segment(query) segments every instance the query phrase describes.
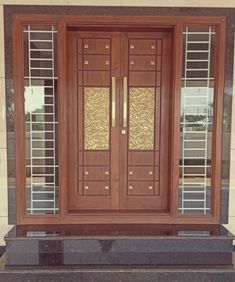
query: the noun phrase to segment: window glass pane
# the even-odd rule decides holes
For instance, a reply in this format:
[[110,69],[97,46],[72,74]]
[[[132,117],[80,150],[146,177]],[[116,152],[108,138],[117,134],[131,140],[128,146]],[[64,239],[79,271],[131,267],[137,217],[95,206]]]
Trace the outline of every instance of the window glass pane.
[[215,46],[215,32],[214,28],[206,26],[196,27],[187,26],[184,31],[183,66],[181,96],[180,141],[180,166],[179,209],[182,214],[207,214],[211,212],[211,178],[212,164],[211,160],[212,156],[213,109],[214,97],[214,82]]
[[25,90],[24,94],[25,102],[24,106],[25,110],[25,134],[26,156],[26,188],[27,214],[54,214],[58,213],[58,170],[57,147],[57,129],[58,125],[57,114],[57,84],[56,61],[56,38],[57,32],[54,26],[50,25],[45,26],[33,25],[24,26],[24,80]]

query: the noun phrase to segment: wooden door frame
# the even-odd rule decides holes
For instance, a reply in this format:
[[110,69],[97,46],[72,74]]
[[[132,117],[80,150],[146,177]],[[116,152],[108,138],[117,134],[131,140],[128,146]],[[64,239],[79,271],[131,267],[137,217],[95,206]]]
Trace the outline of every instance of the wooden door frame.
[[[185,224],[193,222],[196,224],[208,224],[212,223],[217,224],[220,222],[220,209],[221,204],[220,200],[221,186],[221,150],[217,149],[222,147],[222,129],[223,103],[225,55],[225,43],[226,17],[153,16],[133,16],[63,15],[14,14],[13,19],[13,70],[15,97],[15,123],[16,145],[16,204],[17,224],[85,224],[89,222],[91,224],[126,223],[130,224],[151,223]],[[123,27],[134,28],[144,27],[147,29],[162,28],[162,30],[171,28],[174,33],[173,60],[172,87],[172,108],[171,151],[173,156],[171,165],[170,210],[169,214],[148,213],[96,215],[86,213],[75,215],[69,215],[67,212],[67,170],[66,165],[61,165],[67,163],[67,135],[62,133],[67,132],[66,115],[66,101],[61,102],[66,91],[66,55],[66,30],[68,26],[88,28],[107,27],[119,28]],[[58,215],[26,215],[25,187],[25,170],[24,107],[23,103],[24,97],[24,92],[23,75],[24,71],[23,52],[23,34],[22,30],[23,26],[29,24],[53,24],[57,25],[58,33],[58,75],[59,79],[58,84],[58,109],[60,118],[59,129],[59,147],[58,156],[60,167],[59,173],[60,199],[60,210]],[[204,216],[188,215],[180,215],[178,211],[178,190],[179,168],[179,147],[180,137],[179,133],[180,119],[179,109],[180,109],[182,49],[182,33],[184,25],[211,25],[217,27],[218,34],[217,39],[217,46],[216,50],[220,55],[216,57],[217,70],[216,72],[214,130],[212,160],[213,164],[212,193],[212,214]]]

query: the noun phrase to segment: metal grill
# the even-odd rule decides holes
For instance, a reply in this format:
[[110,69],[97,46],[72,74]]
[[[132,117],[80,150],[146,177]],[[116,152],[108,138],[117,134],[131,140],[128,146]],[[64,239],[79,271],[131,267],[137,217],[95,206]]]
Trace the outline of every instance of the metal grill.
[[180,142],[181,146],[180,171],[180,204],[179,209],[182,214],[189,213],[206,214],[210,212],[211,190],[211,156],[213,116],[214,76],[213,72],[214,62],[214,42],[215,32],[212,27],[186,27],[184,33],[184,48],[183,69],[182,80],[181,103],[181,113],[180,134],[181,138]]
[[57,122],[56,88],[57,83],[56,68],[56,38],[57,32],[55,26],[50,25],[45,26],[28,25],[24,27],[24,51],[25,72],[24,76],[25,82],[25,102],[26,162],[26,184],[27,206],[27,213],[32,214],[54,214],[58,212],[58,182],[57,177],[58,171],[56,137],[58,121]]

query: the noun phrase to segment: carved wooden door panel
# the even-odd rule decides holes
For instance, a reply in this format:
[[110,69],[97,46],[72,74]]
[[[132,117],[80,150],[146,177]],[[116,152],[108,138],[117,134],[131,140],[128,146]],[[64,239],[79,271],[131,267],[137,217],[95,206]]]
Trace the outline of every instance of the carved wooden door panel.
[[167,187],[168,132],[169,94],[169,68],[170,40],[168,33],[102,32],[68,32],[67,58],[68,62],[68,95],[67,99],[68,117],[68,208],[70,213],[79,211],[96,212],[114,211],[118,212],[167,211],[169,198]]
[[168,33],[148,33],[123,33],[121,39],[123,59],[122,68],[123,83],[122,108],[121,142],[120,191],[120,209],[125,210],[155,211],[166,212],[168,207],[168,187],[167,174],[169,137],[168,132],[169,122],[168,118],[169,112],[169,69],[170,47],[170,39]]
[[85,210],[114,210],[119,208],[118,198],[119,188],[118,182],[119,174],[119,149],[118,145],[119,141],[118,114],[117,106],[119,97],[115,96],[117,85],[115,79],[119,74],[119,49],[115,50],[118,45],[119,33],[78,33],[70,32],[68,36],[68,83],[69,87],[68,96],[68,110],[69,162],[68,197],[68,206],[70,211]]

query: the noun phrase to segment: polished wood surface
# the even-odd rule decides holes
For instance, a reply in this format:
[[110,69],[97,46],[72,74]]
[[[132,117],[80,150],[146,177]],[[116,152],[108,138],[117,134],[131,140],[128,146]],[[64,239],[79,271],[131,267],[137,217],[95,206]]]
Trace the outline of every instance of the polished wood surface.
[[[17,207],[17,224],[30,224],[34,223],[41,224],[54,224],[63,223],[78,224],[95,223],[99,224],[106,223],[145,223],[146,219],[150,223],[180,223],[185,224],[193,221],[196,224],[220,222],[221,164],[221,154],[222,132],[222,110],[224,78],[225,26],[226,22],[224,17],[211,17],[141,16],[88,16],[81,15],[77,16],[47,15],[18,15],[13,18],[13,38],[14,72],[15,110],[16,156],[16,185]],[[66,76],[68,62],[67,43],[70,39],[68,30],[75,31],[102,30],[107,32],[107,27],[114,31],[126,32],[149,31],[171,31],[173,36],[171,49],[171,70],[165,70],[170,76],[171,85],[166,85],[171,93],[169,110],[171,114],[168,118],[170,122],[168,147],[172,150],[166,162],[170,164],[168,170],[162,171],[163,176],[168,174],[168,181],[165,187],[169,191],[167,199],[168,203],[167,211],[162,213],[138,211],[131,213],[125,212],[118,214],[114,211],[97,215],[88,212],[69,214],[68,202],[70,184],[76,184],[79,174],[74,175],[67,159],[73,159],[74,151],[69,150],[71,141],[65,132],[72,132],[80,121],[73,120],[72,124],[67,121],[78,111],[77,106],[81,101],[74,103],[70,101],[76,101],[78,95],[74,95],[76,84],[73,77]],[[25,163],[24,159],[25,153],[23,91],[23,59],[19,54],[23,54],[23,45],[22,28],[23,24],[56,24],[58,28],[58,58],[59,82],[59,132],[58,136],[59,156],[60,213],[56,215],[26,215],[25,188]],[[179,170],[178,166],[179,152],[179,123],[180,117],[179,113],[180,103],[181,73],[180,67],[182,60],[182,32],[184,24],[195,24],[200,25],[209,24],[217,27],[218,32],[216,53],[221,55],[217,57],[215,112],[215,124],[213,138],[214,149],[213,153],[212,202],[212,214],[203,216],[197,215],[178,215],[178,184]],[[118,210],[120,200],[119,185],[119,169],[112,169],[113,192],[112,207]],[[148,65],[147,60],[142,63],[138,60],[129,69],[139,68],[141,73]],[[115,168],[115,163],[119,163],[119,150],[111,153],[111,168]],[[127,66],[123,66],[122,71],[117,67],[119,60],[112,67],[112,71],[118,78]],[[113,140],[118,140],[121,133],[117,130],[111,129]],[[117,79],[116,88],[117,94],[122,88],[122,81]],[[148,66],[149,71],[159,70],[159,63],[155,66]],[[121,58],[120,49],[114,46],[117,58]],[[122,97],[116,106],[116,110],[122,106]],[[116,116],[116,123],[121,124],[121,116]],[[72,93],[69,99],[65,99],[65,93]],[[67,110],[69,100],[72,106],[68,114]],[[89,62],[91,54],[88,53],[84,55]],[[108,69],[107,65],[101,68],[104,73]],[[160,80],[158,76],[157,88],[160,88]],[[70,57],[71,66],[75,57]],[[88,63],[86,67],[87,71],[91,70]],[[158,178],[161,184],[161,170]],[[127,175],[123,177],[127,183]],[[78,85],[78,92],[82,87]],[[135,156],[129,160],[135,160]],[[130,54],[131,58],[136,55]],[[72,136],[76,139],[80,137]],[[158,158],[162,160],[160,154]],[[88,74],[88,82],[90,77]]]
[[[169,136],[169,93],[171,61],[171,52],[170,48],[172,37],[170,32],[135,33],[131,32],[70,32],[68,34],[67,46],[68,54],[68,83],[75,84],[69,86],[70,92],[67,103],[68,107],[68,121],[69,159],[68,212],[74,214],[83,211],[107,212],[113,210],[122,212],[149,211],[167,212],[169,208],[169,191],[167,183],[169,178],[169,165],[168,158],[170,151],[168,140]],[[115,91],[115,116],[118,120],[112,128],[109,122],[109,149],[103,150],[86,148],[85,140],[85,114],[85,89],[91,88],[100,96],[99,89],[109,88],[109,101],[112,95],[111,76],[115,79],[118,91]],[[145,117],[153,120],[153,131],[152,150],[140,148],[130,149],[130,129],[128,124],[127,129],[123,127],[123,77],[127,77],[127,120],[131,121],[130,111],[131,107],[130,93],[133,89],[138,91],[133,95],[140,95],[144,100],[150,88],[153,92],[152,101],[154,109],[152,115]],[[111,113],[112,101],[109,105],[109,113]],[[100,142],[97,138],[95,146]],[[115,135],[120,134],[119,140]]]
[[[169,88],[166,86],[170,84],[171,52],[170,48],[171,40],[171,32],[161,33],[139,33],[127,32],[122,34],[121,41],[123,51],[129,49],[129,52],[122,52],[123,56],[122,73],[129,78],[128,81],[129,94],[131,89],[141,88],[141,91],[145,89],[154,88],[154,131],[153,150],[132,150],[128,148],[129,136],[127,127],[127,134],[121,135],[120,143],[122,148],[121,152],[120,171],[120,193],[122,196],[120,199],[120,206],[122,210],[134,210],[138,211],[143,210],[147,212],[152,211],[165,212],[169,212],[169,201],[170,197],[167,182],[169,178],[169,165],[168,158],[170,150],[168,143],[169,135],[169,122],[168,118],[169,114]],[[138,175],[134,180],[135,169]],[[152,181],[148,180],[152,174]],[[130,104],[130,93],[128,103]],[[144,61],[141,60],[144,55]],[[130,114],[130,105],[128,113]]]

